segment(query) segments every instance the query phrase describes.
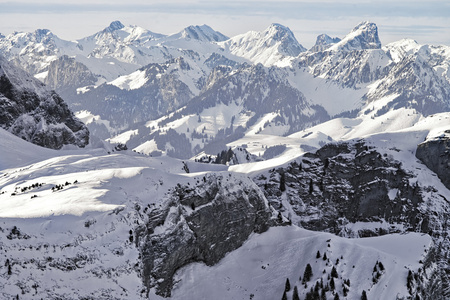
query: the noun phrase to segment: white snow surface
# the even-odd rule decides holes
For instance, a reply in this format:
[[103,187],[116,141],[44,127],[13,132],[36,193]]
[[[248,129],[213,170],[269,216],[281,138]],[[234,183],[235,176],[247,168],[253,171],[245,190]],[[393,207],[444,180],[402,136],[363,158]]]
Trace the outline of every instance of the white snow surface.
[[145,75],[146,75],[145,71],[139,70],[127,75],[125,75],[118,78],[108,83],[108,84],[113,85],[125,90],[131,90],[138,89],[144,85],[148,80]]
[[[178,281],[173,292],[173,299],[203,299],[207,294],[210,299],[248,299],[252,293],[255,299],[279,299],[283,294],[286,278],[290,280],[291,290],[288,294],[288,300],[292,295],[293,286],[298,286],[300,296],[303,300],[310,287],[322,278],[325,284],[332,267],[336,267],[339,277],[334,283],[341,291],[343,279],[350,279],[351,285],[347,299],[360,299],[362,290],[366,290],[369,299],[392,299],[396,296],[408,296],[405,282],[409,269],[416,270],[420,267],[419,261],[423,258],[431,244],[431,238],[427,235],[412,233],[404,235],[396,234],[373,238],[355,239],[341,238],[327,233],[313,232],[292,226],[272,228],[261,234],[255,234],[240,248],[230,253],[215,266],[209,267],[199,263],[191,264],[177,272],[176,280]],[[306,290],[299,279],[308,263],[312,266],[313,275]],[[376,285],[372,281],[372,272],[377,260],[384,265],[385,271]],[[318,250],[323,256],[325,252],[330,260],[328,264],[320,258],[315,258]],[[327,293],[327,298],[332,298],[331,291]],[[340,263],[335,264],[338,258]]]

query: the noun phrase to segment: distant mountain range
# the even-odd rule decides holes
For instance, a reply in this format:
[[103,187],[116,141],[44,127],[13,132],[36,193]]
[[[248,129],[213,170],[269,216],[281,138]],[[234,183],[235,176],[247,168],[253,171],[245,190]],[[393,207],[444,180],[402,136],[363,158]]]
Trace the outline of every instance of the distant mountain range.
[[[0,39],[0,50],[9,61],[23,68],[58,92],[75,112],[85,121],[94,135],[120,142],[145,153],[167,152],[178,157],[188,158],[203,151],[212,154],[250,133],[288,135],[336,117],[362,118],[369,115],[380,119],[390,112],[401,109],[411,109],[423,116],[450,110],[450,93],[449,72],[450,51],[448,46],[420,45],[411,40],[403,40],[382,47],[376,24],[362,21],[343,39],[319,35],[315,46],[308,51],[298,42],[288,27],[274,23],[262,32],[249,32],[229,38],[207,26],[190,26],[173,35],[158,34],[137,26],[125,26],[117,20],[98,33],[76,41],[63,41],[48,30],[37,30],[32,33],[14,33]],[[180,152],[169,145],[175,143],[174,138],[186,148]],[[385,126],[375,126],[370,132],[382,131]]]

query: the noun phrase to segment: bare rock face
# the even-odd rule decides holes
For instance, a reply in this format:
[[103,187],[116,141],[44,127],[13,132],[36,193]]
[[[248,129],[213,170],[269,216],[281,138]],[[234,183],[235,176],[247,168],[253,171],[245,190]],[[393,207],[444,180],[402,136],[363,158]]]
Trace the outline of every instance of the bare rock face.
[[241,246],[253,232],[260,233],[266,231],[270,226],[280,222],[260,190],[250,179],[227,173],[209,175],[198,181],[195,187],[177,185],[163,207],[151,211],[148,215],[148,222],[136,230],[137,244],[141,252],[142,266],[142,274],[144,285],[150,288],[156,287],[157,294],[166,297],[170,297],[173,284],[173,276],[178,269],[192,262],[203,262],[208,265],[214,265],[229,252],[234,250]]
[[323,51],[327,49],[333,45],[333,44],[337,43],[342,39],[335,37],[336,38],[331,38],[331,37],[325,34],[322,34],[317,37],[315,45],[309,50],[312,52],[318,52]]
[[[450,190],[450,139],[449,135],[447,135],[442,137],[431,140],[428,140],[418,145],[416,153],[416,157],[420,159],[428,168],[436,173],[446,187]],[[450,130],[446,130],[446,133],[450,134]]]
[[13,66],[0,57],[0,126],[17,136],[25,140],[41,146],[53,149],[60,149],[63,145],[72,144],[82,148],[87,145],[89,141],[89,132],[86,126],[79,120],[75,117],[61,97],[53,91],[49,91],[43,84],[25,72]]
[[94,85],[97,81],[97,77],[84,65],[73,58],[64,55],[51,62],[48,69],[48,75],[43,83],[47,84],[51,88],[57,90],[64,93],[70,90],[76,90],[77,87],[81,87],[90,85]]
[[400,230],[395,227],[371,231],[345,232],[347,223],[364,222],[379,222],[383,220],[391,224],[401,224],[402,230],[411,230],[425,232],[432,232],[433,226],[432,213],[423,208],[424,201],[422,188],[418,185],[410,183],[413,175],[403,169],[401,163],[381,154],[376,148],[370,147],[363,142],[335,143],[326,145],[314,153],[306,153],[300,161],[295,161],[284,168],[274,169],[267,174],[261,175],[254,179],[264,191],[265,195],[274,208],[282,212],[286,210],[282,200],[286,198],[296,216],[291,216],[300,226],[313,230],[328,231],[338,234],[353,236],[367,236],[380,235]]

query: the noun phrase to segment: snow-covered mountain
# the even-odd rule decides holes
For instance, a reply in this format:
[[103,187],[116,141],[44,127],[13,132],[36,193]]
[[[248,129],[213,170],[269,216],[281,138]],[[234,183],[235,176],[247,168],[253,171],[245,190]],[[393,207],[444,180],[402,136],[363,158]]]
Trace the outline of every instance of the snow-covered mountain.
[[[0,83],[4,108],[2,118],[8,121],[13,114],[26,112],[21,126],[0,128],[0,257],[0,298],[126,299],[297,299],[334,299],[445,299],[449,297],[448,228],[449,213],[450,47],[425,45],[407,39],[382,46],[375,23],[361,22],[343,39],[320,35],[311,51],[303,48],[288,28],[274,23],[265,30],[228,38],[206,26],[191,26],[167,36],[116,21],[98,33],[74,42],[62,41],[46,30],[0,37],[0,47],[7,58],[2,64]],[[83,136],[75,145],[87,144],[87,130],[68,110],[62,99],[24,72],[15,69],[19,65],[59,92],[94,135],[85,149],[66,147],[59,151],[40,147],[26,141],[38,136],[25,128],[65,128],[77,123],[82,130],[68,134],[48,129],[46,140],[57,141],[63,136]],[[56,112],[67,125],[49,125]],[[44,104],[26,111],[35,102]]]
[[[171,155],[176,153],[168,143],[172,140],[183,141],[183,159],[204,151],[208,154],[217,154],[231,144],[235,145],[243,136],[266,135],[287,135],[333,117],[351,117],[354,123],[361,123],[353,137],[384,131],[389,127],[396,130],[411,126],[423,116],[450,110],[449,96],[450,82],[448,74],[450,57],[448,46],[421,46],[411,41],[400,41],[378,49],[363,49],[339,51],[329,48],[323,51],[307,51],[290,60],[291,66],[283,68],[233,64],[217,67],[210,72],[198,96],[192,98],[186,105],[175,112],[156,120],[149,120],[146,125],[140,125],[113,138],[113,142],[127,143],[137,151],[147,153],[170,150]],[[372,23],[361,23],[348,35],[361,43],[370,44],[376,28]],[[341,138],[330,135],[322,137],[323,142]],[[408,121],[403,123],[391,121],[400,117]],[[192,150],[186,153],[185,148]],[[171,135],[166,134],[170,129]]]
[[184,29],[180,32],[176,34],[171,35],[166,38],[169,40],[174,40],[182,38],[187,39],[192,39],[201,41],[206,42],[221,42],[229,39],[228,37],[219,32],[216,31],[207,25],[203,25],[199,26],[189,26]]
[[250,31],[244,34],[238,35],[222,43],[221,45],[224,49],[237,56],[246,58],[254,63],[261,63],[266,66],[277,65],[283,64],[283,60],[287,58],[294,57],[306,50],[296,39],[290,29],[280,24],[272,24],[265,30],[261,32]]
[[368,49],[381,49],[381,44],[380,40],[378,36],[378,30],[376,24],[366,21],[359,24],[345,37],[330,48],[331,51],[350,51]]

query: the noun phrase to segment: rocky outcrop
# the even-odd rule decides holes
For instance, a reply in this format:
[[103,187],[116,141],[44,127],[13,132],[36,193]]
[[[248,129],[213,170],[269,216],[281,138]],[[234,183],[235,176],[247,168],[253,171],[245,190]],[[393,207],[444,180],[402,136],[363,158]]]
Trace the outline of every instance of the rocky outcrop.
[[74,90],[79,87],[85,87],[83,86],[93,85],[97,82],[97,78],[85,65],[81,63],[76,61],[75,58],[69,57],[66,55],[64,55],[51,62],[48,69],[48,74],[44,81],[50,88],[57,90],[62,93]]
[[273,210],[258,187],[247,178],[227,173],[213,174],[198,179],[196,186],[177,186],[162,207],[153,210],[148,213],[148,222],[136,230],[137,244],[141,252],[142,266],[142,276],[144,284],[148,288],[156,287],[157,294],[167,297],[171,295],[174,274],[180,268],[192,262],[203,262],[208,265],[214,265],[229,252],[241,246],[253,232],[260,233],[266,231],[268,227],[277,223]]
[[[417,146],[416,157],[420,159],[429,169],[436,173],[446,187],[450,190],[450,135],[443,136],[435,139],[425,141]],[[450,130],[446,130],[445,133],[450,134]]]
[[72,144],[82,148],[87,145],[89,141],[89,132],[85,125],[75,117],[61,97],[53,91],[49,91],[44,85],[23,71],[14,67],[0,57],[0,127],[25,140],[44,147],[55,149],[60,149],[63,145]]
[[368,49],[381,49],[381,43],[378,34],[378,30],[376,24],[366,21],[359,24],[345,37],[329,49],[333,50],[348,51]]
[[322,34],[317,37],[315,45],[309,50],[312,52],[318,52],[323,51],[331,47],[332,45],[341,41],[341,39],[336,37],[335,38],[331,38],[331,37],[325,34]]
[[[287,206],[291,206],[296,216],[291,215],[292,219],[301,226],[313,230],[328,231],[349,236],[366,236],[383,234],[399,230],[393,227],[387,229],[367,230],[358,230],[358,232],[345,232],[347,223],[364,222],[378,222],[384,220],[391,224],[400,224],[403,229],[425,232],[430,232],[434,225],[430,224],[431,212],[426,212],[421,209],[421,205],[424,201],[421,188],[416,184],[410,184],[411,174],[404,170],[401,164],[380,153],[374,148],[368,147],[364,142],[327,144],[315,153],[306,153],[300,161],[291,162],[286,168],[274,169],[267,175],[261,175],[255,179],[261,187],[269,201],[277,209],[288,213]],[[282,203],[286,197],[289,204]]]

